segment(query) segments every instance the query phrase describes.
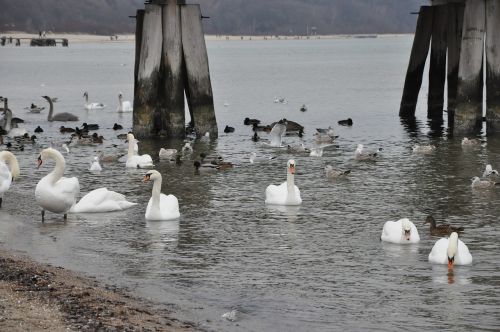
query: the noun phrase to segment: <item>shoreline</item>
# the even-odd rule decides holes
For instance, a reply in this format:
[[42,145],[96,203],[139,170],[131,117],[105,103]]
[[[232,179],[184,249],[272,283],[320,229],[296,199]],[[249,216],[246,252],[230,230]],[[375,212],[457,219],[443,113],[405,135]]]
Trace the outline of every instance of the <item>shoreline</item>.
[[[269,35],[265,36],[261,35],[205,35],[205,41],[260,41],[264,40],[268,41],[289,40],[293,40],[342,39],[368,39],[392,37],[405,36],[412,34],[340,34],[338,35],[326,35],[304,36],[283,36]],[[135,34],[100,35],[69,33],[62,33],[58,34],[48,33],[45,38],[67,38],[70,43],[93,43],[97,42],[106,43],[135,42]],[[8,38],[38,38],[38,34],[32,34],[24,32],[14,31],[9,31],[5,32],[0,32],[0,37],[4,36]],[[117,39],[113,39],[116,35]]]
[[24,255],[10,252],[1,247],[0,252],[0,330],[9,331],[24,331],[45,329],[51,331],[81,330],[86,331],[102,330],[111,331],[131,331],[140,330],[186,332],[200,330],[192,323],[183,322],[171,317],[171,313],[165,310],[153,309],[153,305],[142,299],[133,297],[122,290],[113,286],[104,285],[91,278],[80,275],[67,269],[37,262]]

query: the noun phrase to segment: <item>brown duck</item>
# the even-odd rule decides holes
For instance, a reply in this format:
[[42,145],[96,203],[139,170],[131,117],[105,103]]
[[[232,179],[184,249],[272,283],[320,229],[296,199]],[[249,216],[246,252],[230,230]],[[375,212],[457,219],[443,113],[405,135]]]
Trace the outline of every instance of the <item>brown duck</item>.
[[448,224],[446,224],[436,225],[436,221],[435,220],[432,216],[428,216],[424,224],[430,223],[430,231],[431,235],[435,235],[439,236],[444,235],[449,235],[453,232],[458,232],[456,233],[462,232],[464,231],[464,227],[455,227]]

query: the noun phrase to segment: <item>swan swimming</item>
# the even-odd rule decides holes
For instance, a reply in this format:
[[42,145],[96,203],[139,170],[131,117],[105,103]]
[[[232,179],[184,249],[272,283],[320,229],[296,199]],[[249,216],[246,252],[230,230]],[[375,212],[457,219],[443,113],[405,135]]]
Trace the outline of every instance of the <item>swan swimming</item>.
[[128,151],[126,165],[127,168],[135,168],[154,167],[153,162],[151,156],[147,154],[142,155],[138,155],[135,149],[138,141],[137,141],[132,133],[127,134],[128,146]]
[[102,168],[99,162],[99,158],[95,156],[89,168],[89,171],[92,172],[98,172],[102,171]]
[[25,128],[19,127],[14,127],[14,125],[12,122],[12,112],[11,110],[7,108],[8,109],[4,109],[5,117],[5,127],[4,129],[9,133],[6,134],[10,137],[17,137],[25,135],[27,132]]
[[8,191],[13,180],[14,180],[19,176],[20,172],[19,165],[17,159],[14,154],[8,151],[1,151],[0,154],[0,209],[2,205],[3,197],[4,193]]
[[76,202],[80,189],[79,182],[76,177],[68,178],[63,177],[65,166],[65,160],[62,154],[58,151],[52,148],[49,148],[42,150],[38,158],[38,168],[42,165],[44,161],[51,159],[55,161],[55,165],[54,170],[40,180],[37,185],[35,191],[35,197],[38,204],[42,209],[42,220],[44,222],[45,210],[55,213],[63,213],[65,221],[66,220],[68,212]]
[[146,209],[145,218],[148,220],[169,220],[176,219],[180,217],[179,207],[177,198],[171,194],[167,196],[161,192],[162,177],[160,173],[155,170],[151,170],[146,173],[143,179],[143,182],[153,181],[152,196],[149,201]]
[[85,104],[84,106],[86,110],[100,110],[105,108],[105,105],[101,103],[89,103],[88,99],[89,99],[88,93],[86,90],[83,95],[83,96],[85,99]]
[[78,117],[68,112],[58,113],[54,115],[53,114],[54,109],[53,108],[53,103],[50,97],[46,96],[42,96],[42,98],[46,99],[49,103],[49,112],[47,117],[47,121],[51,122],[56,121],[60,121],[64,122],[69,121],[78,121],[79,119]]
[[121,92],[120,92],[118,96],[119,102],[117,110],[119,112],[131,112],[133,111],[133,107],[130,101],[123,101],[123,96]]
[[287,181],[283,183],[278,186],[274,185],[269,185],[266,189],[266,197],[265,204],[297,206],[301,204],[302,200],[300,196],[300,191],[298,187],[294,184],[294,179],[295,169],[296,165],[294,160],[289,160],[287,164]]
[[420,240],[419,234],[415,225],[407,218],[404,218],[397,221],[387,221],[384,225],[381,236],[381,240],[387,242],[398,244],[409,244],[418,243]]
[[108,188],[98,188],[88,193],[80,199],[80,201],[73,206],[69,211],[69,213],[99,213],[121,211],[129,208],[137,204],[127,201],[125,195],[106,189]]
[[448,268],[452,269],[454,265],[468,265],[472,264],[472,257],[467,246],[458,238],[458,234],[456,232],[452,232],[449,238],[442,238],[437,241],[434,245],[428,257],[428,262],[435,264],[448,264]]

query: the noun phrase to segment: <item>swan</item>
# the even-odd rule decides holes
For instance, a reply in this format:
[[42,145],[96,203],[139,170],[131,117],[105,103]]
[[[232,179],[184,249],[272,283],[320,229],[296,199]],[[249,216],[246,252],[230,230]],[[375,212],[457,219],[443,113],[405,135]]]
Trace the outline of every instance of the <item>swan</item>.
[[5,131],[7,131],[7,135],[10,137],[16,137],[25,135],[27,132],[25,128],[19,127],[13,127],[12,120],[12,111],[8,108],[4,110],[5,116]]
[[106,188],[98,188],[88,193],[80,199],[80,201],[72,207],[69,211],[69,213],[101,213],[108,212],[121,211],[129,208],[137,204],[127,201],[125,196],[117,192],[111,191]]
[[78,121],[79,119],[78,117],[70,113],[65,112],[61,113],[56,113],[58,114],[53,115],[53,103],[50,97],[46,96],[42,96],[42,98],[46,99],[49,103],[49,111],[47,119],[47,121],[51,122],[56,121],[60,121],[64,122],[69,121]]
[[133,107],[130,101],[123,101],[123,96],[121,92],[118,95],[119,104],[118,105],[117,111],[120,112],[131,112],[133,111]]
[[458,234],[456,232],[452,232],[449,238],[442,238],[437,241],[434,245],[428,257],[428,262],[435,264],[448,264],[448,268],[452,269],[454,265],[468,265],[472,263],[472,257],[467,246],[458,238]]
[[135,168],[154,167],[153,162],[151,156],[147,154],[142,155],[138,155],[135,150],[135,146],[137,146],[137,141],[132,133],[127,134],[128,146],[128,151],[126,165],[127,168]]
[[45,210],[55,213],[63,213],[65,221],[66,220],[68,212],[76,202],[80,189],[79,182],[76,177],[68,178],[63,177],[65,166],[65,160],[62,154],[58,151],[52,148],[47,148],[42,150],[38,158],[38,167],[40,167],[44,161],[51,159],[55,161],[55,167],[53,171],[41,179],[38,183],[35,190],[35,197],[38,204],[42,209],[42,221],[44,221]]
[[357,148],[355,152],[355,159],[358,160],[375,160],[379,152],[382,151],[382,148],[379,148],[376,152],[370,151],[365,151],[364,148],[363,144],[358,144]]
[[162,177],[160,173],[155,170],[151,170],[144,175],[143,182],[153,181],[152,197],[150,199],[147,206],[145,217],[148,220],[167,220],[176,219],[180,217],[179,207],[177,198],[172,195],[166,195],[161,192]]
[[160,148],[159,155],[160,159],[169,159],[173,157],[178,153],[177,149],[170,149]]
[[409,244],[418,243],[420,240],[419,234],[415,225],[407,218],[404,218],[397,221],[387,221],[384,225],[381,236],[381,240],[387,242],[399,244]]
[[98,157],[94,157],[93,161],[90,166],[89,169],[90,172],[98,172],[102,171],[102,168],[100,164],[99,163],[99,159]]
[[105,107],[105,105],[101,103],[89,103],[88,100],[88,93],[86,90],[83,95],[85,99],[85,104],[84,106],[86,110],[97,110],[104,109]]
[[486,167],[484,172],[483,173],[483,178],[491,176],[494,174],[497,176],[499,176],[499,174],[497,170],[494,170],[490,164],[489,163]]
[[289,160],[287,164],[287,181],[278,186],[273,185],[269,185],[266,189],[266,198],[265,203],[267,204],[296,206],[301,204],[302,200],[300,196],[300,191],[298,187],[294,184],[294,180],[295,168],[296,165],[294,160]]
[[0,209],[1,207],[4,193],[10,188],[12,181],[18,177],[20,173],[19,165],[17,159],[14,154],[8,151],[1,151],[0,154]]

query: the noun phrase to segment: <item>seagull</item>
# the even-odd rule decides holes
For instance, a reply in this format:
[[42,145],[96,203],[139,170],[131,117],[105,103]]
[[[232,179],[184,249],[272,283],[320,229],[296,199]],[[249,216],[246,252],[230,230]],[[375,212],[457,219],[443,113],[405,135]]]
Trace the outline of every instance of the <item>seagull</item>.
[[286,125],[287,125],[286,121],[280,120],[279,122],[274,125],[270,133],[270,141],[269,145],[273,147],[283,147],[282,144],[282,139],[286,132]]
[[477,176],[473,178],[472,177],[472,182],[471,187],[474,189],[487,189],[495,187],[496,185],[500,185],[500,183],[497,183],[493,181],[487,180],[482,180],[478,177]]
[[249,161],[252,164],[259,162],[263,162],[275,159],[276,157],[277,156],[263,157],[258,157],[256,152],[253,152],[250,154]]
[[323,155],[324,149],[331,146],[334,146],[334,144],[326,144],[328,145],[323,145],[313,148],[310,149],[310,157],[322,157]]
[[413,153],[426,154],[430,154],[434,152],[436,148],[434,145],[423,145],[415,144],[412,148]]
[[494,174],[497,176],[499,176],[499,174],[497,170],[494,170],[490,164],[488,164],[483,174],[483,178],[491,176]]
[[324,169],[325,171],[326,177],[330,179],[334,179],[342,177],[346,175],[350,174],[351,171],[350,170],[346,170],[336,169],[332,166],[331,165],[327,165]]
[[461,145],[464,146],[478,146],[482,144],[481,140],[476,138],[477,139],[470,139],[466,137],[465,136],[462,140]]
[[365,149],[364,148],[363,144],[358,144],[357,148],[355,152],[355,159],[360,160],[375,160],[378,155],[379,152],[382,151],[382,148],[379,148],[376,152],[363,150]]

